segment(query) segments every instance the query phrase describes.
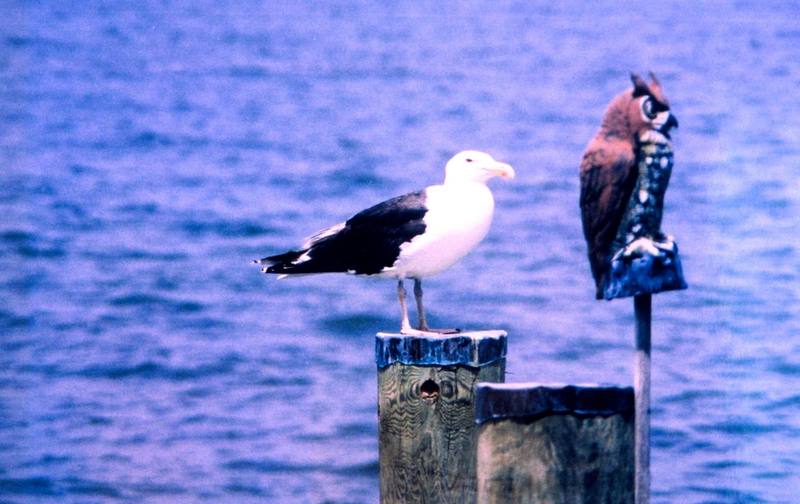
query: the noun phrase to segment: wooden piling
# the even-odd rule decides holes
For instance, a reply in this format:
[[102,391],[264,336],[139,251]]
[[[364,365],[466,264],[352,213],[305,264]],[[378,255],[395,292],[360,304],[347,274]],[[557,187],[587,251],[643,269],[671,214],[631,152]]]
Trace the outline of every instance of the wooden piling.
[[476,483],[475,470],[475,445],[477,430],[475,422],[475,390],[478,382],[500,382],[504,380],[507,339],[505,331],[481,331],[429,337],[379,333],[376,338],[376,361],[378,368],[378,390],[380,485],[381,503],[447,503],[470,504],[475,502]]
[[479,384],[476,397],[476,422],[479,426],[477,452],[478,504],[537,503],[560,504],[583,502],[617,504],[634,503],[634,394],[630,387],[573,386],[525,383],[521,384]]

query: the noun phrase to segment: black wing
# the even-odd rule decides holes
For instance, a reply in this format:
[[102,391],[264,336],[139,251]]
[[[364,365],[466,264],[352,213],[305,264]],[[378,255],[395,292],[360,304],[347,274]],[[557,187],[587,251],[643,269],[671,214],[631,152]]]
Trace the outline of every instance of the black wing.
[[424,232],[426,227],[423,219],[427,211],[424,191],[419,191],[390,199],[360,212],[341,224],[320,232],[310,238],[304,245],[302,249],[264,258],[257,262],[268,265],[264,272],[283,274],[304,274],[334,272],[353,272],[357,274],[377,274],[386,267],[392,266],[399,255],[401,244]]

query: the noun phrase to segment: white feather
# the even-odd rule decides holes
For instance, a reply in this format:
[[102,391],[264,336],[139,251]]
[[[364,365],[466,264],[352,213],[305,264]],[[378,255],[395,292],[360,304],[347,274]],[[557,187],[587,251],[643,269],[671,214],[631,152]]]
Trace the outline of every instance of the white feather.
[[345,227],[346,223],[344,221],[333,226],[321,230],[305,239],[302,245],[302,248],[305,249],[312,247],[316,243],[326,238],[334,235],[341,231]]
[[395,264],[383,271],[382,276],[409,277],[426,277],[437,273],[451,266],[475,247],[487,235],[493,216],[494,200],[490,191],[485,184],[478,182],[466,182],[457,184],[432,186],[426,189],[426,205],[429,209],[423,220],[426,225],[425,232],[400,246],[401,251]]

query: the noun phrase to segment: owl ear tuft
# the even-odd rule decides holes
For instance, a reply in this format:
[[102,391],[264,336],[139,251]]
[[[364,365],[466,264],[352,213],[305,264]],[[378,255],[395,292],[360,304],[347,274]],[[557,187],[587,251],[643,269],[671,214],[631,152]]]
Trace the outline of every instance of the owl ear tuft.
[[646,96],[652,94],[648,85],[638,74],[631,73],[631,80],[634,86],[633,95],[634,98],[642,96]]
[[662,87],[660,82],[657,78],[653,72],[649,72],[649,76],[651,81],[649,87],[652,97],[663,105],[669,108],[669,104]]
[[650,87],[652,91],[656,92],[657,94],[661,94],[661,85],[655,74],[652,71],[648,73],[651,81]]

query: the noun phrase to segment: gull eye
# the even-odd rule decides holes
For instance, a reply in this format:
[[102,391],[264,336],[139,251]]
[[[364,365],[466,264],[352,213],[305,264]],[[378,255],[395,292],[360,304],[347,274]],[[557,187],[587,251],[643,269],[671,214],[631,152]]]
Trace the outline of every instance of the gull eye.
[[474,161],[472,160],[474,159],[468,158],[467,157],[466,162],[470,163]]
[[653,100],[649,97],[644,97],[641,102],[641,110],[643,115],[646,119],[651,120],[655,118],[657,114],[654,108]]

